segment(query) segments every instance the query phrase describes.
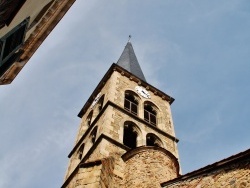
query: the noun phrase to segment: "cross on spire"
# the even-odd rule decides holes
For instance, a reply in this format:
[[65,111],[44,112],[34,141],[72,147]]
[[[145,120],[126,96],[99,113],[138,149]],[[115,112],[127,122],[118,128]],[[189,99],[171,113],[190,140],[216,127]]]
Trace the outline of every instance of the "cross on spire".
[[129,37],[128,42],[130,42],[132,36],[130,34]]

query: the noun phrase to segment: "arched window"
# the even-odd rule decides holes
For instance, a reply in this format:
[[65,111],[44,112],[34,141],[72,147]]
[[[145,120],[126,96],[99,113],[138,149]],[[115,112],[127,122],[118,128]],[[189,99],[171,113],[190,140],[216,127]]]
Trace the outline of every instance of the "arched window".
[[151,146],[162,147],[162,143],[160,139],[155,135],[151,133],[148,133],[146,136],[146,144],[147,146]]
[[124,145],[129,146],[127,147],[134,149],[132,148],[136,148],[137,144],[137,140],[138,132],[137,132],[134,124],[130,122],[126,122],[124,125],[124,129],[123,140]]
[[90,126],[91,124],[92,117],[93,115],[93,111],[91,111],[88,116],[87,119],[87,125]]
[[96,140],[97,129],[97,125],[92,131],[90,135],[92,144],[94,144]]
[[154,107],[154,105],[148,102],[146,103],[144,103],[144,120],[155,126],[157,125],[157,116],[156,107]]
[[126,91],[125,93],[124,108],[130,112],[136,115],[138,114],[138,101],[135,96],[136,95],[131,93],[133,92]]
[[84,148],[84,144],[82,144],[78,152],[78,157],[81,161],[83,154]]

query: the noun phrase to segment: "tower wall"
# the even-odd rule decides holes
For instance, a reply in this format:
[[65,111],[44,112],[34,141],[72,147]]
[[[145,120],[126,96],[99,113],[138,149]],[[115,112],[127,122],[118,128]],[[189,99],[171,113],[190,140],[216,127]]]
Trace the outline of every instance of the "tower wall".
[[[103,187],[114,188],[118,187],[122,188],[129,187],[159,187],[161,182],[177,177],[179,173],[178,152],[176,143],[178,140],[175,136],[173,123],[170,106],[174,99],[147,83],[136,74],[139,70],[133,70],[135,75],[131,74],[126,68],[113,64],[98,85],[80,112],[81,122],[76,140],[75,146],[69,155],[70,160],[63,187],[68,188],[79,187]],[[123,60],[131,61],[131,58],[127,57],[134,53],[132,49],[128,49],[132,53],[125,53]],[[127,62],[133,64],[132,69],[133,69],[134,63],[139,65],[134,54],[131,62]],[[126,48],[132,48],[132,45],[127,45]]]
[[84,164],[79,166],[74,173],[74,176],[70,179],[68,183],[63,185],[62,187],[65,188],[107,188],[114,187],[113,184],[112,178],[114,177],[110,174],[112,174],[114,166],[113,159],[111,158],[104,158],[106,159],[99,160]]
[[[101,95],[105,95],[103,104],[104,106],[108,100],[123,108],[124,105],[125,91],[128,90],[135,92],[135,88],[139,84],[134,81],[123,75],[118,72],[114,71],[113,73],[107,81],[103,87],[100,91]],[[143,120],[143,106],[144,102],[148,101],[152,102],[156,105],[158,112],[157,124],[157,128],[169,134],[170,135],[175,136],[173,122],[170,108],[170,104],[165,100],[164,100],[159,96],[151,91],[149,91],[151,98],[147,99],[139,96],[138,115]],[[82,118],[76,142],[81,138],[88,128],[87,122],[87,118],[90,112],[93,111],[92,123],[99,112],[96,110],[98,106],[97,105],[92,108],[88,108]],[[176,149],[175,143],[173,146]],[[106,126],[110,126],[107,124],[106,122]],[[124,115],[122,113],[121,117]],[[113,118],[115,117],[110,117]]]
[[[99,84],[103,85],[102,89],[98,91],[101,95],[102,97],[104,94],[103,107],[107,102],[108,101],[114,101],[114,93],[116,85],[116,77],[113,73],[106,82],[102,82]],[[81,124],[80,124],[78,132],[76,142],[75,140],[75,144],[78,142],[89,127],[87,123],[88,123],[87,119],[91,111],[93,111],[93,115],[91,120],[91,124],[93,122],[98,115],[100,111],[98,110],[98,106],[97,104],[93,106],[89,105],[91,106],[89,108],[85,110],[84,114],[81,118]],[[94,96],[93,99],[91,100],[94,100]]]

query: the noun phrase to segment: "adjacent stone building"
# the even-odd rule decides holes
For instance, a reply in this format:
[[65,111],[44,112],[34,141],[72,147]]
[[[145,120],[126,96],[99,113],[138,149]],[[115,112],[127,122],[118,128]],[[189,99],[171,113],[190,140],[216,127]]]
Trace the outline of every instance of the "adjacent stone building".
[[189,187],[200,188],[216,188],[220,187],[233,188],[246,188],[250,187],[250,150],[248,150],[212,164],[200,169],[184,175],[180,176],[179,177],[161,184],[165,188],[185,188]]
[[70,161],[62,188],[90,188],[99,187],[106,188],[119,187],[123,188],[128,187],[148,188],[171,187],[242,187],[249,187],[249,151],[237,155],[183,176],[180,175],[179,158],[177,146],[178,140],[175,135],[173,122],[170,107],[174,100],[173,98],[148,83],[145,78],[135,55],[131,42],[128,42],[117,63],[112,65],[97,86],[83,107],[78,115],[82,119],[76,139],[75,145],[69,155]]

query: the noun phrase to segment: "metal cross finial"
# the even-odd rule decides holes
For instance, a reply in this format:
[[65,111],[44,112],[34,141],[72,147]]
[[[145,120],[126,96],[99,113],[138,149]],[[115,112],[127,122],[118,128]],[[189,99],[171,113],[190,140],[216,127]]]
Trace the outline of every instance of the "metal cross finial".
[[130,42],[132,36],[130,34],[129,37],[128,42]]

